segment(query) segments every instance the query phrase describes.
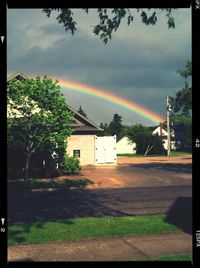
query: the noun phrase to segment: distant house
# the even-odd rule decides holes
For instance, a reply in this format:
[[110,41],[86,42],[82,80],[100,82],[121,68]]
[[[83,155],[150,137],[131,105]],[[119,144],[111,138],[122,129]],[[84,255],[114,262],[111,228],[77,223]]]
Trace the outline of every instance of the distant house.
[[117,144],[117,154],[136,154],[136,143],[131,143],[128,138],[129,137],[124,137],[118,141]]
[[[158,134],[160,136],[163,142],[163,145],[166,151],[168,148],[168,134],[167,130],[160,125],[156,126],[149,127],[149,129],[153,132],[151,133],[155,135]],[[175,141],[174,129],[173,131],[171,128],[171,148],[172,150],[176,150]]]

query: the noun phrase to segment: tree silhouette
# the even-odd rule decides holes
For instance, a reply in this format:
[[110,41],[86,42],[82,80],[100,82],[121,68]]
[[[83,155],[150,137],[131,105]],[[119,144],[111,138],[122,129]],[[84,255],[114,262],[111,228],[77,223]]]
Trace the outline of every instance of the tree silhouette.
[[[127,25],[130,25],[134,20],[135,13],[139,14],[142,22],[146,25],[155,25],[157,22],[157,10],[164,12],[167,19],[168,28],[175,28],[174,18],[172,15],[173,8],[163,8],[155,9],[149,8],[146,10],[140,8],[136,9],[122,8],[114,8],[110,9],[106,8],[96,8],[98,19],[99,17],[99,23],[93,27],[93,32],[97,37],[98,35],[105,45],[112,37],[113,32],[117,31],[118,28],[123,20],[126,19],[127,21]],[[46,13],[47,17],[50,17],[53,11],[58,13],[57,19],[58,23],[62,24],[66,32],[70,31],[73,36],[77,29],[77,23],[73,17],[73,12],[71,8],[45,8],[42,12]],[[81,8],[87,13],[89,12],[89,8]],[[147,13],[150,11],[150,14]]]

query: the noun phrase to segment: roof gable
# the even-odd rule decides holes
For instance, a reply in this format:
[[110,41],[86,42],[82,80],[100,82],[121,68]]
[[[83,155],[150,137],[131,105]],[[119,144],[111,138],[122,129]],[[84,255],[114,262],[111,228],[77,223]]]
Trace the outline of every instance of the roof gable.
[[20,72],[19,72],[15,74],[10,76],[11,77],[8,77],[7,81],[10,81],[11,79],[24,80],[28,78],[28,76]]
[[72,107],[68,105],[68,109],[73,113],[74,121],[72,124],[72,126],[76,129],[74,130],[87,131],[104,131],[99,126],[89,119],[81,114],[73,108]]
[[[161,127],[159,126],[155,128],[153,132],[153,134],[158,134],[160,136],[161,131]],[[162,127],[162,135],[167,135],[168,134],[166,130]]]

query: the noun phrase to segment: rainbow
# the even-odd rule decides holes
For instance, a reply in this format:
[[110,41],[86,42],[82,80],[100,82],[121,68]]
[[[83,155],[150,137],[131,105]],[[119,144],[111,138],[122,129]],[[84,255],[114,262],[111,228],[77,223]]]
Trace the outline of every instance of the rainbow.
[[[59,83],[62,88],[83,94],[103,100],[107,101],[122,108],[137,114],[151,121],[152,122],[157,124],[164,121],[165,119],[148,109],[136,103],[121,97],[119,97],[110,93],[109,93],[103,89],[96,88],[86,85],[75,82],[64,80],[61,78],[55,78],[51,77],[55,80],[60,82]],[[31,74],[30,77],[35,78],[35,75]],[[8,74],[8,77],[12,75]]]
[[83,94],[103,100],[107,101],[115,105],[117,105],[127,110],[137,114],[157,124],[163,121],[164,120],[162,117],[146,108],[134,102],[130,101],[126,99],[112,94],[102,89],[92,87],[78,83],[59,79],[59,83],[62,88]]

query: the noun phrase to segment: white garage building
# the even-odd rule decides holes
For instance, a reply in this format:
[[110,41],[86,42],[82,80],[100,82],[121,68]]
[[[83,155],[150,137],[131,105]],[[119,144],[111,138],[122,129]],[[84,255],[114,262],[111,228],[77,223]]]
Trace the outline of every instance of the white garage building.
[[[103,131],[99,126],[86,117],[79,113],[73,108],[68,105],[68,109],[73,113],[73,118],[70,124],[73,130],[73,132],[71,136],[67,138],[67,149],[66,153],[70,156],[77,157],[80,161],[80,165],[88,165],[111,164],[117,164],[116,149],[116,136],[98,137],[98,134]],[[8,78],[8,81],[14,78],[19,80],[28,78],[27,76],[21,73],[18,73]],[[33,110],[33,113],[38,111],[37,108],[37,103],[35,110]],[[20,118],[20,112],[19,115]]]
[[76,110],[69,106],[68,105],[69,110],[73,113],[73,121],[71,124],[73,131],[72,135],[67,139],[67,154],[70,156],[74,156],[80,159],[80,165],[88,165],[109,164],[117,164],[116,147],[116,136],[108,136],[98,137],[97,134],[104,130],[97,125],[89,119],[76,111]]

